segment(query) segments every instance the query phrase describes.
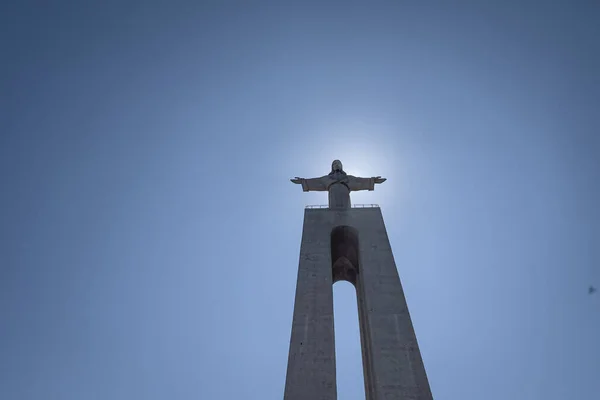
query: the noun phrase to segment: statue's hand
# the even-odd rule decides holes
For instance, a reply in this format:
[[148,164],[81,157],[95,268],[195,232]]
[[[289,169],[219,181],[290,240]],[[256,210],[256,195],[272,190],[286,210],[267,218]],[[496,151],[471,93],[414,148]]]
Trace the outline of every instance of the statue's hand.
[[305,178],[295,177],[295,179],[290,179],[291,182],[297,184],[302,184],[302,182],[304,179]]
[[386,178],[382,178],[381,176],[376,176],[378,177],[374,177],[374,181],[377,185],[378,184],[382,183],[386,181]]

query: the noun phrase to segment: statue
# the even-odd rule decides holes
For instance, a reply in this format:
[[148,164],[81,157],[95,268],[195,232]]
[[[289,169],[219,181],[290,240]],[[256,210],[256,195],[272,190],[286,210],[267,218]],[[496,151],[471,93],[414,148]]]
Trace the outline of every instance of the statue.
[[347,174],[343,170],[341,160],[334,160],[332,164],[332,169],[329,174],[318,178],[312,178],[308,179],[297,177],[290,182],[302,185],[303,191],[329,191],[329,208],[350,208],[350,197],[349,195],[351,191],[367,190],[372,191],[375,185],[385,182],[387,179],[380,176],[368,178],[355,177]]

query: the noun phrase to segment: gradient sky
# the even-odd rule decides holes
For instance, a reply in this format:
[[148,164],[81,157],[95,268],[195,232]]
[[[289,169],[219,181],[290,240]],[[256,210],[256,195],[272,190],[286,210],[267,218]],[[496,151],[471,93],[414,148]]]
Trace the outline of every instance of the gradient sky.
[[[600,286],[600,10],[594,1],[474,1],[470,2],[348,1],[73,1],[37,2],[21,0],[0,7],[0,398],[32,400],[282,399],[285,379],[304,205],[326,203],[326,193],[305,193],[288,178],[321,176],[329,171],[332,159],[341,159],[348,174],[389,178],[373,192],[353,194],[353,203],[380,203],[435,400],[600,399],[600,295],[587,295],[588,285]],[[339,400],[364,399],[355,298],[351,284],[341,282],[334,286]]]

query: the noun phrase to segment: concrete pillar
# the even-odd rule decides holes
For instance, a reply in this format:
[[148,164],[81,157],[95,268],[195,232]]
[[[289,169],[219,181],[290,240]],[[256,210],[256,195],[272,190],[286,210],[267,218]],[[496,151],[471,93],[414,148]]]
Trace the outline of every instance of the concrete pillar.
[[432,396],[385,227],[380,208],[325,209],[305,209],[304,222],[289,355],[284,400],[333,400],[337,399],[336,386],[335,354],[332,287],[334,280],[345,279],[354,284],[357,290],[358,307],[365,382],[366,400],[410,399],[415,400],[431,400]]

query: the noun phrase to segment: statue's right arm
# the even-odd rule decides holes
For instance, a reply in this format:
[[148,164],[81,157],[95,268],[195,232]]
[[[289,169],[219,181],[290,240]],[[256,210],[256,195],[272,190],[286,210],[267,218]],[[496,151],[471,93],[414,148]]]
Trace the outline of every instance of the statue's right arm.
[[291,179],[291,182],[302,185],[303,191],[327,191],[327,188],[324,177],[318,178],[312,178],[308,179],[296,177],[295,179]]

